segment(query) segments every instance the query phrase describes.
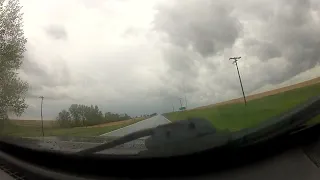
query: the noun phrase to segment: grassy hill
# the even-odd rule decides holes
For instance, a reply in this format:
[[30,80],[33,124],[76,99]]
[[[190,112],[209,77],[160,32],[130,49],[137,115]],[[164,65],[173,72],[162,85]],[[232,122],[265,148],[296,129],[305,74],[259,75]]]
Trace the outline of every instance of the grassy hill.
[[[320,83],[320,77],[319,77],[317,78],[316,78],[306,81],[292,85],[276,89],[264,92],[251,95],[247,96],[246,98],[248,101],[261,98],[267,96],[273,95],[284,92],[296,89]],[[216,106],[228,104],[239,103],[243,102],[243,98],[241,97],[239,98],[233,99],[226,101],[218,103],[205,106],[203,106],[193,109],[201,109],[210,108]]]
[[[300,104],[306,102],[310,98],[320,95],[320,77],[311,81],[307,81],[299,84],[255,95],[249,96],[247,106],[244,106],[243,99],[241,98],[221,103],[181,112],[166,113],[165,115],[169,120],[174,121],[185,119],[192,117],[200,117],[205,118],[211,122],[217,129],[227,129],[234,131],[254,126],[269,118],[279,115]],[[320,116],[311,121],[315,122],[320,121]]]

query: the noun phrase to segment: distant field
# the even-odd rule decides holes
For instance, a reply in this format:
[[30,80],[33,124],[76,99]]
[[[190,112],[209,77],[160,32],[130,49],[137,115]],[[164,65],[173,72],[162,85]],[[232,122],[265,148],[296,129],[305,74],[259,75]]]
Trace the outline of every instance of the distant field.
[[[220,104],[203,107],[181,112],[168,113],[164,115],[170,120],[175,121],[185,119],[192,117],[200,117],[208,119],[216,128],[221,129],[227,129],[234,131],[254,126],[267,119],[278,115],[306,101],[310,98],[320,95],[320,78],[317,78],[317,81],[312,81],[318,83],[304,83],[308,85],[303,87],[304,82],[297,85],[279,89],[273,91],[251,96],[246,107],[245,107],[243,102],[240,100],[227,101],[226,103],[220,103]],[[312,120],[312,122],[320,122],[320,116],[319,116]]]
[[[19,126],[28,127],[41,127],[42,124],[41,120],[10,120],[12,124]],[[144,118],[135,118],[133,119],[126,120],[120,121],[110,122],[96,125],[92,126],[87,126],[90,127],[102,127],[107,126],[120,125],[132,122],[137,120],[141,120]],[[53,120],[44,120],[43,123],[44,123],[44,127],[51,128],[58,127],[57,121]]]
[[[14,125],[32,127],[40,127],[41,125],[41,120],[10,120]],[[44,123],[44,127],[49,127],[47,128],[53,127],[57,127],[58,125],[56,121],[54,120],[44,120],[43,123]]]
[[141,120],[146,119],[141,117],[140,118],[136,118],[127,120],[112,122],[100,124],[92,126],[89,126],[89,128],[100,127],[107,127],[112,126],[125,124],[129,124],[133,122],[137,122]]
[[[45,136],[97,136],[114,130],[119,128],[124,127],[137,122],[143,120],[143,118],[135,118],[137,119],[132,119],[124,121],[115,122],[107,123],[99,125],[85,127],[65,128],[61,128],[57,126],[54,121],[44,121],[44,132]],[[41,121],[35,120],[11,120],[5,124],[3,134],[11,136],[33,137],[34,136],[42,136]]]

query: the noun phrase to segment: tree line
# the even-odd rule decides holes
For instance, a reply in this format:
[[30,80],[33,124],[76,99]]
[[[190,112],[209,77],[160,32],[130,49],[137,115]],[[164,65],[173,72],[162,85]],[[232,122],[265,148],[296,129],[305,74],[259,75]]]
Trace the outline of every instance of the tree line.
[[90,126],[108,122],[112,122],[116,121],[127,120],[133,118],[126,114],[126,113],[122,114],[107,112],[103,114],[102,112],[97,105],[93,106],[93,105],[89,106],[80,104],[72,104],[67,110],[65,109],[58,113],[58,115],[56,119],[57,120],[60,127],[71,127]]

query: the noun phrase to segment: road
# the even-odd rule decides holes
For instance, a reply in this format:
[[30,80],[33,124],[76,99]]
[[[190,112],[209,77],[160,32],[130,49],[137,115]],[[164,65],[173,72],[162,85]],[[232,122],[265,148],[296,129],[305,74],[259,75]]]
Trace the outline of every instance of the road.
[[100,135],[103,136],[123,136],[133,132],[135,132],[143,129],[155,127],[159,125],[170,123],[170,121],[163,116],[161,115],[159,115],[140,121],[136,123],[119,129]]

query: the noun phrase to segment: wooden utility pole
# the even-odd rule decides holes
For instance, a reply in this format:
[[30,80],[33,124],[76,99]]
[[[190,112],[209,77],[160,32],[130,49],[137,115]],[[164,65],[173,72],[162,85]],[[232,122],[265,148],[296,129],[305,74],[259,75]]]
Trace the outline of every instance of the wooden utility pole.
[[240,57],[231,57],[233,58],[229,58],[229,60],[233,60],[233,64],[237,65],[236,66],[236,67],[238,74],[241,87],[242,91],[245,104],[246,106],[247,104],[246,97],[244,91],[241,78],[239,70],[237,63],[238,59],[242,58]]
[[185,94],[185,106],[187,110],[187,99]]
[[43,112],[42,114],[43,101],[44,97],[42,96],[38,97],[41,98],[41,115],[42,129],[42,134],[44,138],[44,133],[43,120]]

